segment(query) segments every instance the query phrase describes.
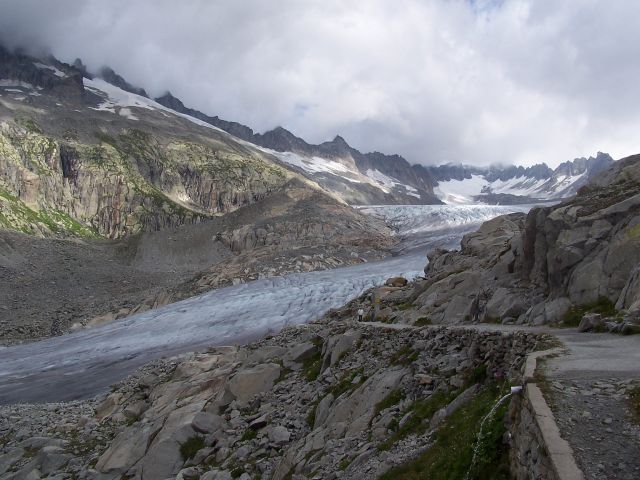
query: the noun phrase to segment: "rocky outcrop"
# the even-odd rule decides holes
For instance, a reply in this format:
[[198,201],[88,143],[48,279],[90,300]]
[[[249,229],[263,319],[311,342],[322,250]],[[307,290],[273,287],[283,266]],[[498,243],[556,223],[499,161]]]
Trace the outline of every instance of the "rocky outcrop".
[[[0,129],[0,186],[6,190],[4,224],[27,233],[74,233],[58,217],[88,228],[100,235],[113,238],[144,231],[152,231],[200,221],[210,216],[229,212],[261,200],[284,185],[289,177],[285,171],[249,152],[234,155],[206,143],[193,143],[175,139],[161,144],[157,138],[138,130],[131,130],[114,137],[101,135],[102,141],[96,145],[58,139],[42,134],[33,124],[31,129],[5,122]],[[26,214],[17,215],[22,209]]]
[[[325,479],[342,470],[342,478],[373,478],[423,452],[434,432],[458,411],[496,382],[517,377],[525,355],[535,347],[540,338],[526,333],[505,334],[436,328],[388,330],[343,319],[336,322],[326,318],[320,322],[293,328],[245,347],[221,347],[151,364],[121,383],[99,401],[77,402],[65,408],[29,406],[0,408],[0,435],[9,441],[0,446],[0,475],[18,479],[47,464],[48,472],[94,479],[223,478],[299,478],[312,475]],[[44,442],[37,438],[46,433]]]

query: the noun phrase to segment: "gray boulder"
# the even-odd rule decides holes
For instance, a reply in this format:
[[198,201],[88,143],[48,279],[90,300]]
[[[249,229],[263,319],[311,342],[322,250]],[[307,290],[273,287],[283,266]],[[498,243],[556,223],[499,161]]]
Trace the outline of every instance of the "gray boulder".
[[280,365],[273,363],[268,363],[255,366],[252,368],[240,370],[230,380],[228,386],[229,391],[239,403],[243,404],[249,401],[252,396],[272,389],[275,381],[280,375]]

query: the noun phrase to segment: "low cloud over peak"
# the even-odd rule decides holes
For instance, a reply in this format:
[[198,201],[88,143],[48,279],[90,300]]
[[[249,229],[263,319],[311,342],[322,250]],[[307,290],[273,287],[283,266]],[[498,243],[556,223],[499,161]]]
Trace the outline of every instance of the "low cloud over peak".
[[246,124],[260,132],[280,124],[313,143],[331,139],[338,133],[359,150],[398,153],[415,163],[463,162],[468,164],[519,163],[530,165],[544,161],[552,166],[571,158],[608,150],[614,157],[640,152],[640,50],[640,33],[635,24],[640,15],[640,3],[633,0],[604,2],[594,0],[432,1],[415,0],[354,2],[284,0],[276,4],[259,1],[154,1],[6,0],[0,7],[0,34],[4,44],[47,50],[67,63],[79,56],[93,71],[107,64],[132,83],[157,96],[169,90],[188,106]]

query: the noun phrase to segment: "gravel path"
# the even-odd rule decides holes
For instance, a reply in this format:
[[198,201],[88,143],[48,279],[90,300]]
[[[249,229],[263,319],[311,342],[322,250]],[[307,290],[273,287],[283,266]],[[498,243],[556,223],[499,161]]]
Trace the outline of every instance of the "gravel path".
[[640,478],[640,425],[631,415],[628,393],[632,388],[640,387],[640,337],[605,334],[588,334],[569,331],[556,333],[568,349],[567,355],[547,360],[545,373],[550,382],[545,391],[545,395],[554,413],[562,435],[571,445],[577,460],[587,480],[630,480]]
[[631,421],[626,393],[632,385],[640,386],[640,381],[610,378],[603,380],[557,380],[552,382],[549,396],[562,435],[570,441],[576,457],[587,479],[602,480],[632,480],[640,478],[640,425]]

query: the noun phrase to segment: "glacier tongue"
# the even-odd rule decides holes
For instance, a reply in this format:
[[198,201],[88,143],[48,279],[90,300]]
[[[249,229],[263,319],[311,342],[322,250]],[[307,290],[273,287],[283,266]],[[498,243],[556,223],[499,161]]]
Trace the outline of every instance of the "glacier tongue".
[[528,212],[534,205],[497,206],[493,205],[411,205],[405,206],[387,205],[373,206],[359,207],[360,211],[383,218],[401,235],[407,235],[439,231],[459,227],[468,227],[478,225],[485,221],[500,215],[517,212]]

